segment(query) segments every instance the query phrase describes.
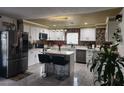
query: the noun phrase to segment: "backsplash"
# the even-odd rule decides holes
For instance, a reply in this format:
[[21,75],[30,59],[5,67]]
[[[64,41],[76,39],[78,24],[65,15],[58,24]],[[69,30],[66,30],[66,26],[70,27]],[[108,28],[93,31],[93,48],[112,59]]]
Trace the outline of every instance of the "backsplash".
[[50,46],[57,45],[59,44],[60,45],[65,45],[67,43],[64,41],[60,41],[56,40],[58,41],[53,40],[49,40],[48,42],[47,40],[47,44]]
[[79,45],[86,46],[92,46],[93,43],[95,46],[96,42],[94,41],[81,41],[80,40]]
[[105,42],[105,28],[96,28],[96,45],[99,45]]

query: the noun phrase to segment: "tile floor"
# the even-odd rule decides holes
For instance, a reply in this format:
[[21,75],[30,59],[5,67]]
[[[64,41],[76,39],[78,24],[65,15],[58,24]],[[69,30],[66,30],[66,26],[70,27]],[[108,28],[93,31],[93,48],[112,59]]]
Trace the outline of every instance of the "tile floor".
[[41,78],[40,73],[40,64],[37,64],[29,67],[28,71],[34,73],[29,76],[25,78],[18,81],[14,81],[14,80],[7,79],[0,77],[0,86],[93,86],[93,74],[89,71],[89,67],[88,69],[86,64],[75,63],[74,76],[71,75],[71,76],[63,81],[61,81],[54,78],[56,77],[52,76],[45,78]]

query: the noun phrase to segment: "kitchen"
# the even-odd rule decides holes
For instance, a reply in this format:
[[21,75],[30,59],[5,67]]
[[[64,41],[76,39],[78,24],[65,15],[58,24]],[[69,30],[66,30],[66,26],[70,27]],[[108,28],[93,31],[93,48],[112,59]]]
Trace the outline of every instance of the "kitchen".
[[[62,85],[93,85],[93,74],[88,70],[90,69],[86,67],[92,65],[92,59],[94,52],[98,52],[100,47],[105,41],[109,43],[109,42],[113,41],[113,34],[114,32],[117,28],[119,24],[116,20],[117,15],[122,12],[123,14],[122,8],[103,9],[103,11],[101,7],[101,11],[95,11],[90,13],[82,14],[75,14],[64,16],[53,16],[42,18],[37,19],[35,18],[25,18],[17,21],[17,23],[16,24],[16,19],[12,19],[8,17],[1,16],[0,20],[1,31],[8,30],[17,30],[28,34],[28,45],[25,45],[29,48],[27,53],[28,59],[27,63],[25,65],[25,71],[27,70],[30,72],[35,73],[26,77],[26,80],[29,78],[30,79],[28,83],[24,84],[25,80],[25,79],[23,79],[19,81],[19,85],[34,85],[32,84],[37,85],[38,81],[39,81],[41,85],[57,85],[57,82],[62,82],[59,84]],[[68,61],[68,64],[63,66],[54,65],[50,63],[46,65],[46,63],[42,64],[39,59],[39,54],[47,54],[51,56],[53,58],[56,54],[56,56],[60,55],[66,59],[68,59],[63,61]],[[57,79],[54,77],[47,77],[46,72],[43,71],[47,69],[47,73],[53,74],[54,70],[56,71],[57,76],[66,74],[69,78],[68,77],[64,78],[64,81]],[[9,28],[7,28],[8,24],[6,23],[11,23],[8,25],[15,24],[15,27]],[[46,79],[52,79],[50,78],[55,79],[56,84],[49,80],[43,80]],[[89,80],[83,80],[83,78],[89,78]],[[79,74],[80,70],[84,72],[83,75],[80,72]],[[78,82],[80,84],[74,84],[74,82]],[[123,49],[123,45],[119,47]],[[8,80],[5,82],[13,82]],[[36,84],[35,80],[38,79],[37,83]],[[65,72],[61,73],[61,71],[62,70]],[[5,24],[5,27],[1,26]],[[40,71],[40,77],[39,75],[38,77],[39,73]],[[120,53],[123,55],[123,52]],[[35,72],[35,70],[39,70],[37,71]],[[87,75],[87,77],[84,76]]]

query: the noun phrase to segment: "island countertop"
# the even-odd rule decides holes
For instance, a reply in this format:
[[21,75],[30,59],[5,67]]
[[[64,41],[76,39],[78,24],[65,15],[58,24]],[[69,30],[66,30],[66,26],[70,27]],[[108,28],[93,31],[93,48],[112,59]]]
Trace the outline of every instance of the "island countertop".
[[52,54],[65,55],[70,55],[74,54],[74,51],[63,51],[53,50],[49,49],[51,50],[47,50],[46,53]]

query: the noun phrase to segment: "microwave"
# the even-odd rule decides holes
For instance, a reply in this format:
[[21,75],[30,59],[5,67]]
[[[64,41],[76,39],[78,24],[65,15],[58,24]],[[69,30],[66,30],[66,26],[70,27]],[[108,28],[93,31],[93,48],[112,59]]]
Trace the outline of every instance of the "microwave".
[[39,33],[39,40],[47,40],[48,36],[46,33]]

